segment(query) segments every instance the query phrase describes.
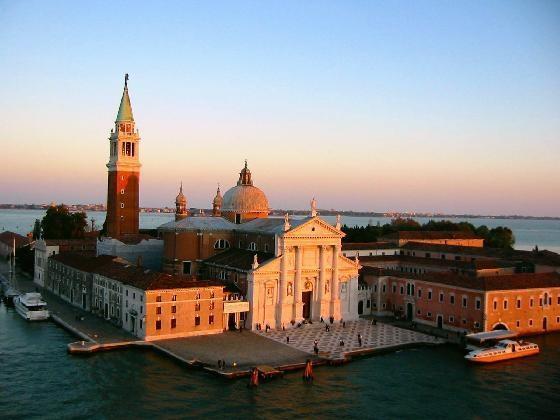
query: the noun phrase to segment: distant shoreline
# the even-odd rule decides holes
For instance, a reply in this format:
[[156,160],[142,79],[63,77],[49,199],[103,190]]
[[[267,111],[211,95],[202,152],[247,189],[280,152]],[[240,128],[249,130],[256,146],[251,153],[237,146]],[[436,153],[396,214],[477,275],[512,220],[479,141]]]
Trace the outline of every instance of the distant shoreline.
[[[389,212],[382,213],[376,212],[344,211],[318,209],[320,214],[326,216],[334,216],[339,215],[343,216],[356,217],[395,218],[399,217],[404,218],[421,218],[444,219],[494,219],[517,220],[556,220],[560,221],[560,216],[535,216],[513,215],[490,215],[456,214],[423,213]],[[0,204],[0,210],[45,210],[50,206],[47,204]],[[75,204],[73,205],[68,205],[71,211],[97,211],[101,212],[106,211],[105,206],[99,204],[89,205]],[[309,214],[309,210],[278,209],[270,211],[272,216],[282,216],[286,213],[293,215],[305,215]],[[139,210],[143,213],[161,213],[165,214],[170,213],[174,213],[175,209],[168,207],[159,208],[153,207],[144,207]],[[190,214],[197,214],[200,209],[192,208]],[[207,214],[211,214],[212,209],[201,209]]]

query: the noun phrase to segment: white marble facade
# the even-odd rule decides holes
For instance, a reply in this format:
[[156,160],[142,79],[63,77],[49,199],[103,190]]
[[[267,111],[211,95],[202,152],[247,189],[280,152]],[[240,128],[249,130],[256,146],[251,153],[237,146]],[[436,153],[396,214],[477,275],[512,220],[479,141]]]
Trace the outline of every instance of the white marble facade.
[[341,240],[344,235],[340,230],[315,216],[277,236],[277,257],[260,265],[255,265],[248,275],[248,297],[251,309],[249,319],[252,329],[259,323],[264,329],[267,324],[272,328],[288,328],[306,319],[316,321],[321,319],[327,320],[332,316],[336,321],[345,320],[353,320],[358,318],[358,262],[344,257],[341,252]]

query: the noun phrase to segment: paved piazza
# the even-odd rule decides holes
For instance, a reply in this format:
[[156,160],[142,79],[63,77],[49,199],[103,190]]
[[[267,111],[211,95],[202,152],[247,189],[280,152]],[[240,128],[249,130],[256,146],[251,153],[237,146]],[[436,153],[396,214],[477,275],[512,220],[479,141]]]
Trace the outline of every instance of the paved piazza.
[[[261,331],[256,333],[299,350],[312,354],[314,350],[314,341],[318,340],[319,356],[330,360],[343,359],[345,353],[356,351],[364,351],[380,349],[386,349],[394,347],[415,344],[440,344],[443,340],[421,333],[396,327],[391,325],[378,322],[373,326],[370,320],[361,319],[356,321],[348,321],[344,327],[338,322],[329,325],[330,331],[326,332],[325,323],[316,322],[312,324],[303,325],[299,328],[294,328],[284,331],[271,330],[267,332]],[[358,334],[362,335],[362,345],[360,346],[358,340]],[[345,342],[343,346],[339,345],[341,340]],[[289,344],[285,337],[289,337]]]

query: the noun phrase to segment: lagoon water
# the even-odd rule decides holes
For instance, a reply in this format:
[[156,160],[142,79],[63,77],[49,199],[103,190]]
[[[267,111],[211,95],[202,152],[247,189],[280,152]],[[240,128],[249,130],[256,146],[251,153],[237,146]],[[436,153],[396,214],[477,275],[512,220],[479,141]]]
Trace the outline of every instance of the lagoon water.
[[463,352],[454,346],[412,349],[361,359],[340,367],[322,367],[315,369],[315,382],[311,385],[303,383],[299,371],[261,385],[258,389],[247,389],[247,380],[228,381],[197,370],[190,370],[150,350],[125,350],[95,354],[86,358],[65,353],[66,344],[76,339],[52,322],[27,323],[12,309],[0,304],[0,418],[153,418],[219,417],[228,418],[454,418],[558,418],[560,400],[560,333],[532,338],[543,348],[538,356],[487,366],[472,366],[463,361]]
[[[413,349],[357,360],[345,366],[316,368],[316,381],[310,385],[302,383],[300,372],[292,373],[254,389],[247,389],[246,380],[228,381],[197,370],[190,370],[151,350],[126,350],[96,354],[89,357],[72,356],[66,353],[66,344],[76,339],[52,322],[27,323],[12,309],[0,303],[0,418],[148,418],[156,416],[165,418],[206,417],[247,418],[342,418],[558,418],[560,404],[560,333],[531,338],[541,346],[541,354],[531,358],[509,361],[489,366],[473,366],[465,363],[462,350],[452,346]],[[536,244],[541,248],[560,250],[560,221],[473,219],[473,224],[506,225],[513,229],[518,240],[517,247],[529,249]],[[25,233],[44,212],[24,210],[0,210],[0,228]],[[172,214],[141,214],[141,227],[152,228],[172,219]],[[385,223],[385,219],[347,218],[342,221],[349,224]],[[87,216],[103,222],[105,213],[92,213]]]
[[[467,221],[476,226],[485,225],[491,228],[498,226],[506,226],[512,229],[516,238],[515,248],[527,250],[533,249],[536,244],[541,249],[547,249],[560,253],[560,220],[538,220],[483,218],[453,218],[454,222]],[[24,234],[32,230],[34,221],[43,217],[46,211],[41,210],[12,210],[0,209],[0,231],[9,230]],[[173,220],[174,215],[169,213],[140,213],[140,228],[155,228],[164,223]],[[342,216],[342,223],[352,226],[358,225],[362,226],[379,223],[384,224],[390,222],[390,218],[374,217],[354,217]],[[97,225],[101,225],[105,219],[105,212],[88,212],[88,219],[94,218]],[[334,224],[335,216],[324,216],[326,220]],[[427,222],[430,218],[415,218],[421,223]]]

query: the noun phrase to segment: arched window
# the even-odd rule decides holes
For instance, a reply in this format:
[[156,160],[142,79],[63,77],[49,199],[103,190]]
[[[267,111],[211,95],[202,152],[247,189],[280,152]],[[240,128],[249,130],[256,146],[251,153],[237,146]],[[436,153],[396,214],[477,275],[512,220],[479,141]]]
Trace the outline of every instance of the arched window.
[[255,242],[251,242],[248,249],[251,251],[255,251],[257,250],[257,246]]
[[230,247],[230,242],[224,239],[220,239],[216,241],[214,245],[214,249],[226,249]]

